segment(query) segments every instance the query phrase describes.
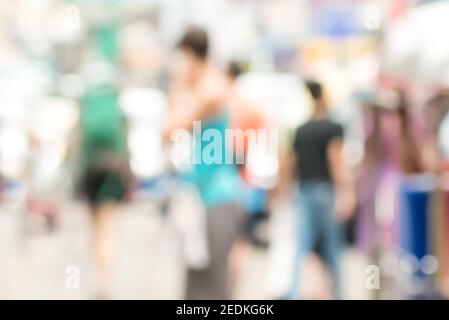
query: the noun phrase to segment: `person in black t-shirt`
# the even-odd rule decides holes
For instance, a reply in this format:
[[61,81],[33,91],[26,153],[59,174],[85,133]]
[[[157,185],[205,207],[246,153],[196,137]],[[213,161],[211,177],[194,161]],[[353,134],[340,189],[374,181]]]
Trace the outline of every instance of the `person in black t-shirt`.
[[347,170],[342,160],[343,127],[333,122],[328,117],[327,107],[323,94],[322,86],[316,82],[306,82],[307,88],[313,99],[314,111],[311,119],[296,130],[293,147],[293,154],[297,178],[299,182],[299,190],[297,204],[297,234],[298,238],[295,253],[293,278],[286,298],[293,299],[298,296],[300,268],[304,259],[314,248],[319,239],[322,245],[324,258],[330,272],[333,282],[335,299],[341,298],[341,289],[339,271],[339,258],[342,241],[340,222],[348,217],[352,213],[355,201]]
[[331,143],[340,142],[343,137],[343,128],[339,125],[325,118],[313,119],[297,129],[295,136],[294,147],[294,154],[302,161],[297,161],[297,176],[300,181],[304,182],[323,181],[331,184],[331,175],[329,165],[329,160],[327,154]]

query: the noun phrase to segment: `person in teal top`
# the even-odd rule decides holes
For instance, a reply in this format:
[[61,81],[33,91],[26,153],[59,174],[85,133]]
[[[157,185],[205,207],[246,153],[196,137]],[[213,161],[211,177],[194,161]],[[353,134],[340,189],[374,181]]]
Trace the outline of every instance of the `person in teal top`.
[[233,151],[227,149],[225,138],[226,134],[226,130],[229,126],[229,118],[228,113],[225,109],[221,114],[212,119],[202,122],[201,130],[194,139],[197,143],[195,145],[195,155],[196,159],[200,159],[204,157],[204,151],[207,144],[215,142],[205,141],[202,138],[207,130],[215,130],[219,135],[221,140],[218,146],[221,146],[221,159],[220,163],[208,163],[203,160],[194,164],[193,169],[194,178],[200,195],[206,207],[210,207],[237,200],[239,196],[239,190],[240,182],[237,169],[235,165],[225,163],[227,153]]
[[[180,129],[193,131],[195,143],[195,159],[192,169],[191,176],[197,188],[207,212],[207,234],[210,262],[206,268],[199,270],[190,269],[187,276],[186,299],[229,299],[228,284],[228,257],[231,249],[240,235],[243,228],[244,215],[238,204],[240,182],[235,164],[229,164],[225,162],[228,150],[225,142],[226,130],[229,126],[228,112],[226,108],[228,96],[228,83],[224,74],[213,67],[207,61],[208,41],[206,32],[198,28],[193,28],[185,33],[178,45],[178,52],[172,90],[170,97],[172,102],[183,93],[191,97],[193,104],[191,112],[187,115],[180,116],[175,114],[170,115],[164,131],[164,140],[169,140],[173,132]],[[201,130],[196,130],[197,122],[201,122]],[[211,143],[216,147],[208,154]],[[186,104],[188,100],[183,100],[181,104]],[[208,156],[216,160],[210,162]],[[217,142],[213,139],[220,139],[221,144]],[[221,155],[213,154],[218,151]],[[209,140],[207,134],[212,135]]]

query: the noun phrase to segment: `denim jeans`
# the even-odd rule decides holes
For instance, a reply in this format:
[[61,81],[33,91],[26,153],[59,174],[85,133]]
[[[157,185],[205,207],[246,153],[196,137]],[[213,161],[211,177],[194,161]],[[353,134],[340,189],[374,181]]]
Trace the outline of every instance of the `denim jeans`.
[[313,182],[304,182],[299,187],[296,208],[297,206],[296,218],[297,222],[296,233],[297,238],[295,251],[293,275],[289,290],[286,298],[290,299],[294,299],[298,297],[298,291],[300,283],[300,270],[306,257],[314,248],[318,240],[322,243],[324,260],[328,268],[333,281],[334,294],[334,298],[341,299],[341,289],[339,263],[339,259],[342,241],[341,225],[336,221],[334,211],[334,193],[333,186],[329,183],[325,181],[315,181]]

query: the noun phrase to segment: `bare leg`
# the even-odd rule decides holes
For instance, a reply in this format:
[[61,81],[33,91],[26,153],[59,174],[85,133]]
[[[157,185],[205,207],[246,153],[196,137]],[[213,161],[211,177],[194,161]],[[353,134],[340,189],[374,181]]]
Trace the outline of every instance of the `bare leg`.
[[94,233],[93,237],[94,241],[94,245],[95,265],[97,281],[97,298],[106,298],[109,292],[109,283],[111,268],[115,252],[116,236],[117,204],[110,202],[101,204],[94,212]]

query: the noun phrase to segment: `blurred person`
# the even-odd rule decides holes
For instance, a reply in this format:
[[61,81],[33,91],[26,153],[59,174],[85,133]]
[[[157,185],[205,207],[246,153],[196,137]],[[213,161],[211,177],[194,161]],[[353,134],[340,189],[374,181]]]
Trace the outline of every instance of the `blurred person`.
[[[225,144],[225,131],[229,126],[229,112],[227,108],[229,86],[224,74],[208,63],[208,53],[209,45],[207,33],[202,28],[190,28],[179,41],[172,89],[170,96],[171,108],[164,132],[164,138],[168,139],[174,130],[181,129],[193,131],[194,121],[201,121],[201,132],[196,132],[194,154],[201,158],[203,150],[209,142],[202,139],[203,133],[210,129],[220,133],[222,150],[219,163],[206,164],[202,161],[193,164],[191,177],[197,188],[207,212],[207,236],[210,259],[209,265],[201,270],[189,268],[187,276],[186,293],[185,298],[190,299],[229,299],[229,254],[232,247],[239,235],[242,221],[242,214],[238,204],[239,188],[239,179],[237,169],[234,164],[225,164],[227,150]],[[181,110],[175,110],[173,105],[180,101],[183,105]]]
[[[378,264],[386,253],[395,251],[398,244],[398,235],[401,214],[398,205],[400,201],[399,192],[405,171],[413,172],[417,166],[416,150],[411,150],[410,146],[415,138],[418,142],[417,130],[419,125],[411,119],[408,109],[404,110],[404,105],[400,106],[399,97],[396,91],[382,86],[363,104],[363,114],[362,123],[364,139],[364,151],[362,160],[357,168],[357,182],[356,235],[358,248],[369,257],[373,264]],[[395,283],[396,277],[392,270],[386,270],[382,275],[382,281]],[[374,299],[385,293],[378,290],[371,292]]]
[[[248,169],[245,161],[237,165],[241,179],[242,186],[241,190],[240,201],[243,210],[245,214],[245,236],[233,249],[231,256],[231,287],[235,287],[239,281],[242,271],[248,260],[252,245],[264,248],[268,246],[267,241],[260,236],[257,232],[259,225],[268,219],[267,205],[267,190],[253,183],[248,173]],[[260,129],[267,129],[267,121],[257,105],[244,97],[238,92],[235,81],[240,76],[243,71],[242,64],[236,61],[231,61],[227,69],[227,77],[230,84],[230,88],[228,98],[231,117],[230,128],[244,132],[251,129],[255,132]],[[249,145],[251,142],[249,136],[245,134],[241,142],[237,141],[239,139],[235,134],[233,137],[233,152],[236,158],[244,159],[248,159]]]
[[343,128],[329,119],[328,109],[321,84],[313,81],[307,81],[306,86],[313,100],[313,113],[312,118],[296,130],[293,147],[293,155],[299,187],[297,202],[297,226],[296,233],[297,239],[293,270],[293,276],[290,283],[290,287],[285,298],[294,299],[298,297],[299,281],[300,274],[299,269],[303,266],[306,256],[311,253],[318,241],[321,241],[325,261],[329,269],[333,284],[334,298],[341,299],[341,286],[339,261],[343,243],[341,226],[341,222],[349,218],[354,208],[354,192],[347,167],[342,158]]
[[[363,144],[364,150],[362,159],[356,168],[356,186],[357,200],[355,222],[355,234],[357,247],[368,257],[373,264],[378,264],[382,255],[383,241],[386,233],[383,226],[376,217],[376,211],[379,207],[379,195],[383,190],[383,183],[391,187],[391,182],[388,178],[393,166],[392,153],[390,148],[392,140],[390,136],[393,132],[383,130],[387,127],[391,128],[391,124],[388,120],[390,115],[394,115],[394,111],[384,107],[383,106],[377,95],[372,94],[362,105],[362,112]],[[379,298],[381,293],[379,289],[371,292],[371,298]],[[390,200],[382,197],[380,201],[385,202]],[[386,276],[383,272],[383,281]],[[389,189],[384,192],[391,192]],[[393,140],[395,144],[398,141]],[[385,121],[386,125],[382,125]]]
[[[395,178],[399,171],[399,150],[398,146],[400,139],[398,133],[400,130],[400,123],[397,111],[395,110],[394,102],[384,97],[386,93],[378,92],[369,97],[362,106],[363,148],[363,157],[360,163],[356,169],[357,173],[357,238],[360,249],[369,255],[378,249],[377,246],[379,245],[375,228],[375,209],[378,198],[378,193],[391,193],[396,187]],[[384,187],[388,188],[385,192]]]
[[[109,292],[108,283],[115,250],[116,234],[116,224],[118,204],[125,196],[130,180],[130,174],[128,160],[128,154],[126,142],[126,128],[117,100],[118,93],[112,78],[105,81],[101,81],[89,85],[87,91],[80,100],[80,136],[81,140],[80,161],[81,172],[80,191],[88,202],[93,221],[93,232],[95,263],[97,279],[97,299],[107,298]],[[92,75],[92,77],[105,75]]]
[[364,154],[361,162],[357,169],[357,196],[356,235],[357,243],[360,249],[369,256],[376,254],[377,244],[375,223],[376,191],[379,186],[379,181],[381,177],[383,154],[382,144],[381,119],[381,107],[371,100],[364,103],[363,108],[363,128],[365,136],[364,141]]
[[42,230],[50,233],[55,231],[59,223],[58,193],[61,189],[60,182],[55,176],[56,169],[50,170],[46,169],[48,161],[45,157],[45,143],[42,139],[29,131],[28,136],[30,144],[26,174],[27,187],[29,190],[26,199],[26,208],[30,215],[30,230],[37,230],[42,228],[36,228],[41,225],[45,228]]
[[[229,65],[227,73],[230,84],[229,97],[229,102],[231,117],[230,127],[245,133],[249,131],[256,132],[260,130],[268,129],[268,123],[260,109],[256,104],[242,96],[238,91],[236,87],[235,80],[242,72],[242,68],[237,62],[233,61]],[[263,241],[257,238],[256,234],[256,229],[258,222],[266,218],[266,204],[267,194],[266,189],[256,185],[252,180],[247,165],[247,160],[242,163],[237,164],[242,182],[243,186],[242,195],[242,205],[248,215],[248,219],[246,225],[246,232],[254,244],[263,246]],[[238,140],[240,138],[234,135],[233,146],[236,158],[247,159],[251,148],[250,143],[257,143],[257,141],[251,141],[250,136],[245,134],[240,144]]]

